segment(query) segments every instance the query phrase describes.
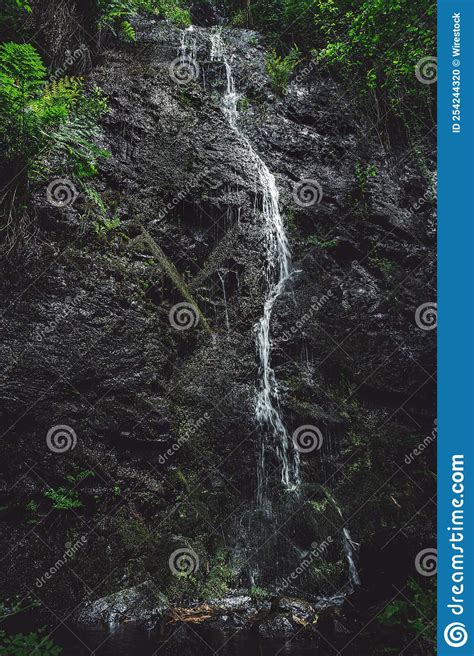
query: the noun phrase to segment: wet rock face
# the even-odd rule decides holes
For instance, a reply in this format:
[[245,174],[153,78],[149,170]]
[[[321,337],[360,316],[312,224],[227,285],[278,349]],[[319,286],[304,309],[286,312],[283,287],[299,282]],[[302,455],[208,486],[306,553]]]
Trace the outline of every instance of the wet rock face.
[[[88,535],[87,547],[40,593],[55,608],[59,589],[72,608],[90,588],[93,600],[156,577],[169,585],[168,557],[180,540],[200,553],[202,567],[209,567],[220,535],[239,557],[234,560],[237,582],[247,584],[247,546],[259,533],[253,531],[257,446],[254,400],[257,376],[254,326],[262,312],[264,251],[258,208],[262,196],[244,144],[229,128],[219,106],[224,79],[221,63],[210,61],[208,31],[196,29],[197,74],[184,85],[176,74],[182,32],[161,21],[139,20],[136,45],[113,44],[104,54],[89,79],[103,88],[111,108],[104,122],[104,143],[111,153],[94,185],[121,228],[104,235],[96,230],[94,214],[83,193],[66,211],[49,207],[43,189],[36,190],[37,241],[24,260],[13,261],[0,283],[3,370],[0,381],[2,440],[3,500],[10,509],[0,541],[12,575],[9,590],[35,578],[59,556],[68,535]],[[390,475],[389,461],[403,466],[403,454],[432,430],[433,404],[434,332],[418,325],[415,315],[420,305],[434,301],[433,210],[429,201],[415,206],[429,184],[421,172],[434,166],[426,149],[422,168],[407,147],[388,151],[376,129],[358,115],[336,83],[313,68],[292,83],[285,97],[275,96],[265,72],[265,52],[257,34],[243,30],[225,31],[241,99],[241,126],[276,177],[296,268],[289,291],[276,305],[272,321],[273,363],[280,389],[282,412],[290,434],[303,424],[319,429],[323,443],[301,455],[304,503],[294,503],[291,521],[283,526],[285,548],[271,541],[278,553],[254,543],[252,551],[288,568],[288,552],[305,555],[312,544],[335,532],[334,544],[326,553],[339,589],[345,578],[338,518],[321,492],[322,483],[332,489],[350,522],[354,539],[361,542],[381,524],[401,525],[417,509],[404,500],[405,480],[403,472],[371,503],[361,506]],[[174,308],[183,301],[183,284],[211,326],[212,337],[198,324],[181,331]],[[60,425],[69,426],[70,449],[52,449],[47,432]],[[44,492],[70,487],[74,508],[59,509]],[[326,569],[317,583],[303,575],[297,586],[315,593],[325,590]],[[164,253],[159,261],[139,238],[144,228]],[[278,461],[274,457],[275,492],[278,496]],[[34,536],[27,530],[30,521],[38,525]]]
[[131,622],[142,625],[149,630],[155,628],[164,615],[168,608],[168,600],[156,590],[152,582],[146,582],[136,587],[119,591],[111,595],[85,604],[79,609],[76,619],[79,625],[85,626],[90,625],[95,626],[103,624],[111,627],[126,622]]

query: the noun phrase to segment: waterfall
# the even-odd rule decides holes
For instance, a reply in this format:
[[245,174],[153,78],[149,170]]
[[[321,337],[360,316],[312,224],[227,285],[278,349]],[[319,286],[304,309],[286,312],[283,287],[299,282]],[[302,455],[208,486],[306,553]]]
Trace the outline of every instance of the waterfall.
[[230,126],[245,145],[248,151],[250,160],[255,167],[262,194],[262,209],[261,213],[266,245],[266,264],[265,271],[266,293],[262,316],[255,327],[256,331],[256,345],[259,362],[259,381],[256,399],[255,412],[257,421],[262,431],[257,475],[258,483],[258,505],[263,509],[265,501],[266,455],[269,446],[274,445],[281,467],[281,480],[286,489],[291,490],[297,489],[300,483],[299,470],[299,453],[294,449],[290,449],[290,438],[282,419],[279,404],[278,386],[274,371],[271,366],[271,353],[272,347],[270,333],[272,313],[276,302],[283,292],[291,274],[291,258],[288,241],[279,207],[279,194],[274,177],[267,166],[254,149],[248,138],[240,131],[238,123],[238,105],[239,95],[236,90],[231,64],[226,52],[220,29],[211,31],[211,61],[221,62],[224,66],[226,74],[226,90],[222,99],[222,110]]
[[[360,579],[356,563],[358,546],[352,539],[351,535],[347,526],[343,526],[342,533],[342,539],[344,551],[348,565],[349,573],[349,584],[352,591],[353,591],[355,587],[360,585]],[[326,491],[326,495],[334,506],[342,521],[344,522],[344,518],[341,509],[332,495]]]
[[227,298],[225,283],[225,275],[223,276],[221,272],[222,271],[218,271],[218,276],[221,283],[225,312],[226,328],[228,333],[230,330],[230,324],[228,311]]
[[182,30],[180,47],[179,52],[181,61],[183,64],[187,62],[195,62],[197,54],[197,38],[194,31],[194,27],[191,25],[186,30]]
[[348,563],[349,573],[349,581],[352,589],[360,585],[360,579],[357,568],[355,559],[357,551],[357,547],[353,541],[350,534],[349,530],[345,527],[343,529],[343,539],[344,549],[346,557]]

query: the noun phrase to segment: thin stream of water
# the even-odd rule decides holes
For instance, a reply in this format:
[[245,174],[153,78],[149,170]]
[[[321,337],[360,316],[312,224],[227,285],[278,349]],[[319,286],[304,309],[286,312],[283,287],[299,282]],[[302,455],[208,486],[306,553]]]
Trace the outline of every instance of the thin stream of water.
[[265,489],[267,450],[273,444],[281,465],[281,481],[287,490],[297,490],[300,484],[298,451],[291,448],[290,438],[281,416],[278,387],[275,373],[271,365],[271,322],[274,306],[284,291],[291,274],[291,254],[283,220],[279,207],[279,194],[274,176],[239,127],[238,101],[239,97],[235,83],[230,59],[226,52],[220,28],[210,32],[211,48],[211,61],[221,62],[224,66],[226,74],[226,89],[222,99],[222,110],[230,126],[245,145],[256,171],[262,194],[261,216],[265,235],[266,251],[265,281],[267,290],[262,315],[256,326],[256,344],[259,361],[259,384],[257,392],[255,411],[257,420],[262,429],[262,434],[257,475],[258,490],[257,501],[260,508],[270,511],[270,503]]

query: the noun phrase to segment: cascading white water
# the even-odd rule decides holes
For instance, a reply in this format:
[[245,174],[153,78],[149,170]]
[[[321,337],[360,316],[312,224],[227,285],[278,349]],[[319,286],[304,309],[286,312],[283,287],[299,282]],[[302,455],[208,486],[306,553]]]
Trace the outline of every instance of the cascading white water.
[[[226,90],[222,97],[221,107],[230,127],[246,147],[250,161],[254,166],[262,197],[261,217],[263,222],[266,250],[265,278],[266,292],[262,315],[255,327],[260,379],[256,397],[255,414],[262,431],[257,473],[258,481],[258,507],[271,513],[271,504],[265,492],[265,483],[267,476],[267,452],[271,446],[275,449],[281,466],[281,481],[288,490],[296,490],[300,487],[299,456],[297,449],[291,448],[290,437],[283,422],[279,406],[278,384],[271,363],[272,342],[270,332],[272,315],[275,304],[282,294],[291,275],[291,255],[283,221],[279,207],[279,195],[275,179],[268,167],[255,150],[249,139],[240,131],[238,108],[239,95],[236,88],[230,59],[227,54],[222,37],[221,28],[210,31],[210,60],[224,65],[226,77]],[[352,540],[348,527],[342,526],[342,542],[349,569],[349,584],[352,589],[360,583],[357,567],[357,544]],[[197,53],[197,36],[194,28],[190,27],[182,33],[180,52],[182,62],[195,61]],[[224,277],[218,272],[221,281],[226,309],[226,325],[229,332],[229,322]],[[258,567],[249,573],[253,585],[259,576]],[[342,520],[343,515],[335,500],[328,494]]]
[[228,311],[227,298],[225,282],[225,276],[222,275],[221,271],[218,271],[218,276],[221,283],[223,297],[224,303],[225,313],[226,327],[228,334],[230,330],[229,312],[228,314]]
[[180,58],[182,63],[191,62],[195,62],[197,54],[197,38],[194,31],[194,27],[191,25],[186,30],[182,30],[180,47]]
[[356,558],[357,547],[353,541],[350,534],[349,530],[344,526],[343,531],[344,550],[348,564],[349,572],[349,579],[352,589],[360,585],[360,579],[356,563],[355,556]]
[[[344,552],[347,560],[349,572],[349,582],[351,590],[360,585],[360,579],[356,563],[358,546],[352,539],[349,529],[345,526],[342,527],[342,537]],[[344,523],[344,518],[341,509],[332,495],[326,491],[327,496],[333,504],[341,519]]]
[[222,101],[222,109],[231,127],[238,135],[247,148],[250,158],[255,167],[262,194],[262,213],[266,246],[266,261],[265,276],[267,292],[262,315],[256,326],[256,343],[259,360],[260,378],[256,401],[256,418],[262,429],[262,438],[258,469],[258,505],[263,508],[266,473],[266,453],[268,446],[268,440],[272,440],[281,465],[281,481],[287,489],[297,489],[300,483],[299,470],[299,455],[296,449],[290,449],[290,437],[282,420],[279,405],[278,386],[274,371],[271,366],[271,354],[272,346],[270,334],[271,319],[274,305],[283,292],[291,274],[291,257],[283,220],[279,208],[279,194],[274,177],[267,166],[257,153],[248,139],[240,130],[238,124],[238,96],[230,62],[226,52],[220,28],[211,32],[211,60],[220,62],[225,66],[227,86]]

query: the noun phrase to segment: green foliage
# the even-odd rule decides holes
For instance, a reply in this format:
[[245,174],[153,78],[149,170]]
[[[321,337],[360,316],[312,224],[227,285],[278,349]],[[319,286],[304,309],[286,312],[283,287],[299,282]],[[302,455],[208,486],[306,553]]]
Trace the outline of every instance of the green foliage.
[[82,78],[67,77],[48,83],[46,77],[47,71],[39,54],[32,45],[8,42],[0,45],[0,162],[0,179],[6,181],[4,193],[0,200],[1,227],[6,241],[15,243],[18,238],[18,225],[28,201],[28,188],[31,181],[52,174],[52,166],[76,179],[85,179],[97,174],[97,159],[108,154],[93,143],[99,135],[98,119],[108,108],[100,90],[96,87],[87,94]]
[[13,635],[7,635],[5,631],[0,631],[0,654],[4,654],[10,656],[58,656],[62,653],[62,648],[58,646],[45,634],[45,630],[36,631],[26,634],[20,633]]
[[0,10],[0,41],[11,39],[14,34],[17,39],[19,34],[23,32],[24,23],[24,19],[32,10],[29,0],[3,0],[2,6]]
[[134,41],[136,37],[135,32],[130,22],[138,12],[151,13],[166,19],[182,27],[188,27],[191,23],[191,18],[188,10],[182,6],[180,0],[98,0],[99,12],[100,12],[99,25],[101,28],[109,31],[116,35],[120,35],[128,41]]
[[297,43],[300,47],[306,43],[311,43],[312,26],[311,21],[313,0],[255,0],[251,2],[244,0],[225,0],[231,17],[231,22],[234,26],[255,28],[268,36],[275,47],[287,47],[293,43]]
[[434,102],[434,85],[423,85],[415,77],[415,67],[420,58],[436,55],[436,3],[432,0],[252,0],[225,0],[234,25],[252,27],[262,32],[279,53],[286,52],[294,43],[304,54],[311,54],[319,65],[328,67],[341,78],[366,101],[367,110],[376,113],[379,119],[387,110],[413,124],[422,117],[413,116],[417,110],[426,115],[432,110]]
[[229,587],[232,582],[234,575],[232,568],[227,563],[228,552],[224,549],[219,549],[214,557],[211,561],[211,568],[203,589],[203,595],[204,599],[209,600],[222,597],[229,591]]
[[63,152],[78,170],[87,169],[89,174],[96,170],[96,159],[105,153],[91,143],[91,137],[95,136],[97,119],[106,111],[107,106],[99,89],[95,88],[89,96],[85,92],[83,79],[66,77],[48,84],[46,80],[46,69],[37,51],[29,44],[5,43],[0,46],[0,145],[0,154],[9,167],[27,167],[30,172],[40,168],[40,159],[44,156]]
[[370,179],[376,177],[377,173],[375,165],[371,165],[358,160],[355,165],[355,174],[356,188],[352,196],[353,206],[354,212],[363,218],[367,218],[369,213],[370,205],[370,200],[371,200],[368,187]]
[[153,536],[151,534],[149,528],[141,518],[137,517],[132,517],[126,516],[122,513],[117,516],[116,526],[115,530],[120,544],[120,548],[123,549],[128,558],[137,558],[142,554],[147,552],[152,553]]
[[107,216],[107,208],[99,192],[88,183],[83,184],[83,189],[86,199],[86,205],[85,218],[89,218],[89,216],[93,216],[97,215],[102,218]]
[[415,638],[419,642],[421,647],[427,649],[422,653],[430,653],[436,642],[435,630],[436,612],[436,592],[434,587],[427,590],[423,589],[417,581],[410,579],[408,583],[408,591],[406,595],[391,602],[378,616],[379,624],[403,631],[409,641]]
[[44,493],[44,496],[52,501],[52,508],[59,510],[70,510],[80,508],[83,506],[82,502],[79,498],[78,490],[70,489],[62,486],[56,489],[51,488]]
[[27,12],[27,13],[31,13],[32,10],[31,7],[29,0],[6,0],[7,4],[7,6],[9,5],[15,7],[19,10],[23,10]]
[[270,595],[266,590],[260,587],[256,586],[252,586],[249,591],[249,594],[252,599],[253,600],[258,602],[265,601],[269,599]]
[[120,225],[120,219],[117,217],[110,218],[104,217],[100,219],[94,224],[94,228],[97,235],[104,237],[109,233],[117,229]]
[[26,505],[26,511],[32,514],[36,514],[39,510],[39,506],[37,502],[33,500],[30,500]]
[[43,129],[48,129],[58,121],[64,108],[55,106],[50,102],[46,105],[39,105],[38,101],[46,78],[46,69],[37,51],[29,44],[4,43],[0,45],[0,135],[0,151],[7,164],[22,154],[27,158],[36,151],[41,138]]
[[244,96],[240,98],[239,99],[238,104],[238,108],[239,112],[244,112],[248,110],[250,106],[250,101],[248,97]]
[[233,14],[230,21],[231,25],[235,27],[245,27],[247,24],[248,19],[247,12],[243,10],[238,10],[233,13]]
[[52,507],[57,510],[70,510],[84,507],[79,495],[83,482],[90,478],[95,478],[95,471],[88,470],[80,470],[73,474],[69,474],[65,477],[67,481],[72,487],[62,486],[55,488],[51,488],[44,492],[44,496],[52,502]]
[[390,282],[392,278],[394,270],[394,265],[391,261],[384,257],[380,257],[376,251],[375,251],[374,255],[370,256],[369,259],[370,264],[378,269],[381,273],[386,282]]
[[76,474],[67,475],[66,478],[70,483],[74,484],[78,484],[87,479],[88,478],[95,477],[95,473],[91,470],[81,470]]
[[[0,654],[7,656],[59,656],[62,650],[59,646],[55,645],[53,641],[46,635],[47,631],[46,626],[36,631],[31,632],[27,634],[21,633],[10,635],[4,630],[0,630]],[[18,596],[13,599],[7,599],[0,602],[0,622],[34,608],[38,608],[41,604],[35,599],[25,599]]]
[[274,90],[278,93],[282,94],[287,90],[291,75],[298,64],[300,60],[300,53],[297,47],[295,45],[286,56],[281,56],[274,49],[268,54],[266,60],[266,70],[271,79]]
[[[83,215],[83,219],[93,219],[93,225],[96,235],[105,239],[111,233],[117,230],[120,226],[121,222],[119,216],[109,216],[109,211],[100,193],[89,184],[83,184],[83,190],[86,197],[86,209]],[[122,237],[128,238],[125,234],[120,233]]]
[[335,65],[349,78],[365,80],[364,89],[383,90],[393,108],[397,108],[402,99],[400,91],[409,91],[413,98],[427,90],[417,82],[413,68],[422,57],[436,54],[435,33],[435,4],[430,0],[365,0],[361,3],[354,0],[316,0],[315,27],[325,38],[327,44],[316,49],[317,61]]
[[19,9],[27,11],[29,13],[31,13],[31,6],[29,0],[14,0],[14,2]]
[[98,0],[98,5],[100,14],[99,23],[100,28],[111,32],[115,35],[121,34],[127,41],[134,41],[136,37],[135,32],[129,20],[136,14],[137,9],[135,0]]
[[306,244],[312,246],[316,246],[322,249],[328,249],[333,248],[337,246],[339,242],[338,238],[328,240],[321,238],[316,235],[310,235],[306,240]]
[[9,617],[12,617],[32,608],[36,608],[40,606],[40,602],[38,600],[27,597],[23,597],[17,596],[12,599],[8,598],[4,600],[0,600],[0,623]]
[[355,167],[355,175],[359,188],[362,193],[366,193],[367,189],[368,182],[370,178],[376,177],[377,173],[375,165],[371,165],[367,164],[365,165],[361,161],[357,161]]
[[[79,180],[86,180],[98,174],[98,160],[109,156],[109,152],[95,145],[94,141],[100,137],[100,130],[98,126],[98,120],[107,110],[107,104],[100,89],[94,86],[89,94],[85,93],[83,80],[74,78],[71,90],[75,88],[75,98],[68,115],[67,120],[61,123],[58,128],[51,136],[53,147],[53,154],[66,162],[72,176]],[[64,77],[64,86],[68,85],[71,81]],[[58,89],[53,89],[54,93]]]
[[188,9],[184,8],[181,4],[180,0],[139,0],[139,9],[149,11],[172,22],[181,27],[188,27],[191,23],[191,17]]

